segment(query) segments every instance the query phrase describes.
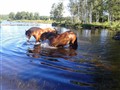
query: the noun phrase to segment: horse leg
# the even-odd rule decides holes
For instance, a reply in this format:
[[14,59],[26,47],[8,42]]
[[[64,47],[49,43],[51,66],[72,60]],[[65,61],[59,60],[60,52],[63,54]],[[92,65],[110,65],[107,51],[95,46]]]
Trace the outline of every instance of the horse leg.
[[74,49],[77,49],[78,45],[77,41],[77,37],[75,38],[70,41],[70,47]]
[[36,44],[35,42],[36,46],[38,44],[40,44],[40,37],[36,36],[34,36],[36,40]]
[[39,42],[39,38],[35,35],[32,36],[35,38],[36,42]]
[[29,41],[31,37],[32,36],[27,36],[27,42],[29,42]]
[[39,42],[39,38],[36,38],[36,43]]

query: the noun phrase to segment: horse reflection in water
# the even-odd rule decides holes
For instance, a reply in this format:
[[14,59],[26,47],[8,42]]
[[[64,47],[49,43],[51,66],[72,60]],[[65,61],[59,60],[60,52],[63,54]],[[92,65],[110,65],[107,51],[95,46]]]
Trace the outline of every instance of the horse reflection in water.
[[28,43],[32,35],[36,40],[36,43],[40,41],[41,35],[46,32],[51,32],[56,33],[56,30],[52,28],[44,28],[44,29],[37,27],[32,27],[26,31],[25,34],[28,39],[28,41],[27,39]]
[[76,56],[77,54],[75,50],[70,48],[66,48],[68,49],[64,48],[53,49],[47,48],[43,48],[39,45],[34,45],[33,49],[28,49],[27,51],[27,55],[31,57],[38,58],[42,57],[41,56],[53,57],[57,58],[55,57],[60,58],[62,58],[67,59],[71,57],[72,56]]
[[38,58],[40,57],[41,49],[40,45],[34,45],[34,48],[32,49],[28,49],[27,51],[27,55],[31,57]]

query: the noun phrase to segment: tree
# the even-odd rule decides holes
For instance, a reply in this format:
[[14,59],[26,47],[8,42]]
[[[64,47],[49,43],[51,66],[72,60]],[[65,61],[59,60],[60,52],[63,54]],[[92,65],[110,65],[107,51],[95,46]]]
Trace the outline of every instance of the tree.
[[15,18],[15,13],[11,12],[10,14],[9,12],[9,18],[12,20],[16,19]]
[[55,10],[56,6],[55,8],[55,3],[53,3],[51,9],[50,13],[50,17],[52,17],[54,19],[55,16],[54,15]]
[[21,11],[23,12],[20,12],[21,19],[23,19],[23,20],[27,19],[27,13],[25,11]]
[[120,11],[119,4],[120,4],[119,0],[69,0],[69,4],[68,7],[72,17],[78,17],[78,20],[80,20],[85,23],[100,22],[107,21],[106,16],[107,14],[108,16],[108,21],[110,21],[111,22],[120,20]]
[[39,20],[40,18],[39,13],[35,12],[37,13],[34,13],[34,18],[35,20]]
[[108,18],[110,22],[118,20],[120,20],[120,7],[119,9],[120,1],[118,0],[105,0],[106,2],[105,1],[106,5],[106,10],[108,13]]
[[64,7],[62,2],[60,2],[57,4],[53,3],[52,8],[51,6],[50,16],[54,19],[61,22],[63,15],[63,13]]
[[72,21],[73,23],[75,21],[75,17],[76,17],[78,13],[77,10],[78,12],[77,3],[75,0],[69,0],[70,2],[68,6],[70,13],[71,13]]
[[0,15],[0,20],[9,20],[9,16],[7,15]]
[[33,13],[30,13],[29,18],[29,20],[34,20],[34,17]]
[[21,19],[21,15],[20,12],[17,12],[15,16],[16,21],[17,20],[20,20]]

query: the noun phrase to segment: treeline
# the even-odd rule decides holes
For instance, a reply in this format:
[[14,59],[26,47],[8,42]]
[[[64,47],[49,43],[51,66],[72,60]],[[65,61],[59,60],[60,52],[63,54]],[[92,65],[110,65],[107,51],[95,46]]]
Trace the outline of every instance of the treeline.
[[[75,23],[76,22],[86,23],[99,22],[112,22],[119,21],[120,19],[120,10],[119,6],[120,4],[119,0],[69,0],[68,9],[70,11],[71,21]],[[52,16],[53,18],[59,20],[57,21],[61,20],[62,16],[63,18],[64,8],[63,4],[64,2],[62,1],[57,4],[55,2],[52,6],[50,14],[51,14],[51,18]]]
[[74,21],[76,17],[80,22],[80,20],[84,23],[100,22],[106,22],[104,21],[112,22],[120,20],[120,14],[119,10],[120,12],[119,4],[120,4],[119,0],[69,0],[70,2],[68,6],[69,9],[73,20]]
[[9,16],[7,15],[0,15],[0,20],[8,20],[9,18]]
[[20,12],[16,12],[18,13],[11,12],[7,15],[0,15],[0,18],[4,20],[47,20],[51,17],[47,16],[40,16],[39,13],[35,12],[37,13],[27,12],[24,11]]
[[120,4],[119,0],[69,0],[68,7],[67,7],[70,13],[70,17],[66,19],[63,19],[64,7],[63,5],[64,1],[58,2],[57,4],[55,3],[52,5],[50,14],[52,18],[56,20],[57,21],[53,23],[53,25],[58,26],[70,27],[81,28],[81,27],[84,28],[108,28],[116,30],[120,30],[120,10],[119,6]]

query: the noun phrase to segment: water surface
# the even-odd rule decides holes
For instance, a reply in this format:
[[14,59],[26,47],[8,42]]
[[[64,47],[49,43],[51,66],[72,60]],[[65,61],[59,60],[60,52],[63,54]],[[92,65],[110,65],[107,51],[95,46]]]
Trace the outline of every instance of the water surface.
[[[113,40],[112,37],[115,34],[111,31],[107,30],[71,30],[73,31],[77,34],[78,42],[78,49],[76,50],[71,49],[67,48],[53,49],[55,48],[44,48],[39,45],[34,45],[35,41],[33,37],[30,42],[34,44],[28,44],[26,43],[25,30],[26,30],[33,26],[1,26],[0,29],[0,52],[1,60],[0,58],[1,73],[1,77],[0,81],[1,85],[1,90],[119,90],[120,88],[120,42],[118,41]],[[63,28],[59,28],[60,32],[68,30],[68,29]],[[50,25],[41,24],[39,27],[43,27],[50,26]]]

